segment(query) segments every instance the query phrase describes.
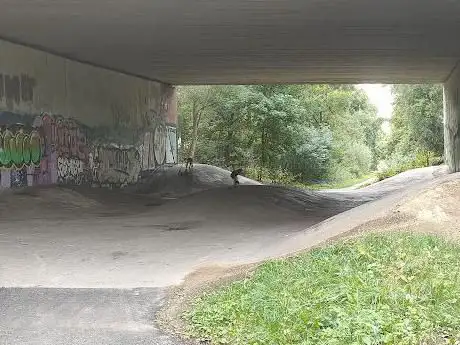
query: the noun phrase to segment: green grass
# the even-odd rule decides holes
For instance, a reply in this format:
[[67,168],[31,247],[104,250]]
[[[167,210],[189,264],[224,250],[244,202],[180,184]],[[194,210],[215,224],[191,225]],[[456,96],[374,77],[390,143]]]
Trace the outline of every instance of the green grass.
[[373,174],[367,174],[369,175],[362,176],[357,178],[323,184],[313,184],[303,185],[304,189],[305,188],[316,190],[335,189],[337,189],[348,188],[363,182],[371,178],[375,177],[375,175]]
[[443,157],[437,157],[434,153],[428,152],[423,152],[418,154],[417,154],[416,158],[410,161],[391,166],[383,170],[377,172],[377,177],[379,181],[392,177],[409,170],[426,167],[439,165],[443,164]]
[[[252,277],[203,296],[196,300],[191,311],[185,314],[189,335],[216,344],[266,345],[285,344],[322,344],[326,345],[395,344],[454,344],[460,332],[460,246],[429,235],[389,234],[368,236],[356,240],[343,242],[288,259],[267,262],[258,268]],[[439,341],[429,342],[431,338]]]

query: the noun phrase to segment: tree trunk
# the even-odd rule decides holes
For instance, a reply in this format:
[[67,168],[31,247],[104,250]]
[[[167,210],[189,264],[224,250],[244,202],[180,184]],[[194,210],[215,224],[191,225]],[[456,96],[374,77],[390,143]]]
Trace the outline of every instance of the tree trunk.
[[192,122],[193,120],[192,135],[191,142],[190,155],[189,153],[190,158],[194,159],[195,155],[198,137],[198,129],[200,120],[200,116],[201,112],[197,112],[196,109],[196,104],[194,103],[192,110]]
[[233,143],[234,138],[233,133],[234,135],[233,129],[234,117],[233,112],[230,117],[230,120],[227,125],[227,133],[225,143],[225,148],[224,155],[225,165],[227,166],[231,166],[233,170],[237,167],[234,166],[235,162],[233,161],[231,156],[233,151],[234,145],[234,141]]
[[198,128],[194,123],[192,134],[192,139],[190,151],[190,155],[189,153],[190,158],[194,159],[196,150],[197,139],[198,133]]
[[258,181],[261,182],[262,180],[263,174],[263,170],[265,166],[265,152],[266,140],[265,127],[262,128],[261,139],[261,159],[258,176]]

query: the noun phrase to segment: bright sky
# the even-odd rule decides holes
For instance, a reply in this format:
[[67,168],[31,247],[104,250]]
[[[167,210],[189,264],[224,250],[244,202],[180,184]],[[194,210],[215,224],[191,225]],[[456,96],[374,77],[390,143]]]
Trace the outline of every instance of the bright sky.
[[375,84],[362,84],[357,86],[367,93],[367,94],[371,103],[377,107],[379,116],[387,119],[391,118],[392,112],[392,106],[393,98],[391,92],[391,85]]
[[[378,110],[378,116],[386,119],[390,119],[392,115],[393,104],[393,98],[391,92],[391,85],[375,84],[361,84],[357,86],[366,92],[369,98],[370,102],[376,106]],[[384,122],[382,129],[388,134],[390,130],[389,122]]]

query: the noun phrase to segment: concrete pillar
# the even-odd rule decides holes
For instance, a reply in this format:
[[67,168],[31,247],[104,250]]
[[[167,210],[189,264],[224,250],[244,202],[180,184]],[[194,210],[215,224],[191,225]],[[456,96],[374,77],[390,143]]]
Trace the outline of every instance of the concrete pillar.
[[459,99],[460,77],[460,66],[457,66],[449,78],[444,85],[444,126],[445,158],[446,164],[448,165],[450,172],[460,172],[460,108]]

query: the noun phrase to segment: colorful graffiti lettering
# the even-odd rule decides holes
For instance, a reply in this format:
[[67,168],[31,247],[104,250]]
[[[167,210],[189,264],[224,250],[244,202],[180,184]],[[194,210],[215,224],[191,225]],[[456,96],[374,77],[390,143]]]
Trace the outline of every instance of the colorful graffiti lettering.
[[[60,183],[79,185],[85,183],[102,186],[116,186],[120,187],[137,182],[142,171],[148,171],[168,162],[176,162],[176,133],[174,127],[166,127],[163,117],[154,112],[150,112],[151,118],[151,124],[147,130],[132,131],[133,145],[103,144],[105,134],[111,135],[111,128],[102,128],[96,137],[93,130],[89,136],[89,129],[76,121],[58,116],[44,114],[34,117],[10,113],[0,114],[0,187],[17,187]],[[122,137],[120,141],[126,141]]]
[[20,169],[26,166],[34,166],[39,164],[42,158],[42,145],[40,135],[36,130],[32,130],[30,133],[26,133],[21,127],[17,132],[9,129],[0,130],[0,167]]
[[73,120],[69,119],[65,119],[59,116],[52,116],[45,114],[36,119],[35,126],[42,128],[46,143],[49,149],[57,152],[61,156],[71,158],[77,158],[81,160],[86,160],[88,157],[87,141],[85,132],[80,124]]

